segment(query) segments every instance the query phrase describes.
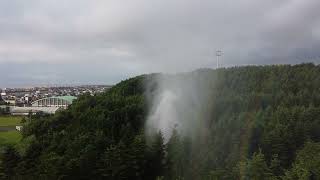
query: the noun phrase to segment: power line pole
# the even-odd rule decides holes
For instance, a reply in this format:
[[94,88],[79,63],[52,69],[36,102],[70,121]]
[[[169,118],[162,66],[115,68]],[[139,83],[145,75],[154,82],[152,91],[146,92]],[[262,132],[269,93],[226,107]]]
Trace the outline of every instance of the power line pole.
[[221,50],[217,50],[216,53],[216,64],[217,62],[216,67],[217,69],[220,68],[219,58],[222,56],[222,51]]

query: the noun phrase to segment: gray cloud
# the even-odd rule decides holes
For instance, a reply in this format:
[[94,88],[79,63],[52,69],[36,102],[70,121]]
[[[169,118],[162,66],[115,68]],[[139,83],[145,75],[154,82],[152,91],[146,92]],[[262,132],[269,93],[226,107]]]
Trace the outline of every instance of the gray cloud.
[[319,63],[320,31],[320,0],[266,0],[260,1],[250,0],[226,1],[210,0],[149,0],[95,1],[73,0],[65,1],[43,0],[39,1],[3,0],[0,4],[0,77],[0,87],[7,86],[17,86],[27,84],[66,83],[114,83],[126,77],[139,74],[153,72],[172,72],[187,71],[201,67],[215,67],[214,56],[215,50],[220,49],[224,51],[223,60],[224,66],[255,64],[292,63],[309,62]]

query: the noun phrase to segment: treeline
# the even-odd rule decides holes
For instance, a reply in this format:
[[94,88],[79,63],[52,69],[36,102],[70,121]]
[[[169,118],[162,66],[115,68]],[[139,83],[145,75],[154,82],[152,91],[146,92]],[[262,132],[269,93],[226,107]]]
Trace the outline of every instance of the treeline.
[[[9,107],[0,107],[0,115],[5,115],[9,114]],[[3,105],[7,105],[7,104],[2,98],[1,93],[0,96],[0,106]]]
[[166,179],[170,180],[183,179],[187,180],[200,179],[250,179],[254,180],[273,179],[320,179],[320,66],[312,64],[301,64],[299,65],[250,66],[213,70],[207,69],[199,70],[195,72],[177,75],[187,79],[191,76],[197,79],[198,86],[210,87],[210,118],[206,119],[206,128],[191,137],[180,134],[177,129],[173,129],[171,138],[165,144],[162,133],[156,131],[152,137],[146,137],[144,129],[145,122],[150,108],[146,100],[145,91],[146,84],[151,84],[150,91],[156,90],[158,85],[154,80],[157,75],[146,75],[133,78],[120,83],[104,94],[93,96],[85,95],[81,97],[65,111],[60,112],[53,116],[35,115],[23,131],[23,140],[15,146],[8,146],[3,149],[1,154],[0,177],[4,179],[116,179]]
[[5,105],[6,103],[2,98],[1,93],[0,95],[0,105]]

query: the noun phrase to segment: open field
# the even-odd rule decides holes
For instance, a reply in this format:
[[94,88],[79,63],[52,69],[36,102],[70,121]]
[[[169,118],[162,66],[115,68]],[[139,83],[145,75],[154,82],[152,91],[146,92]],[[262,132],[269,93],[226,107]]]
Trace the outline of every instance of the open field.
[[19,125],[22,118],[18,116],[0,116],[0,126],[14,126]]
[[22,118],[17,116],[0,116],[0,146],[6,144],[14,144],[20,141],[21,137],[21,133],[16,130],[14,126],[19,125]]
[[0,132],[0,146],[6,144],[15,144],[20,141],[21,137],[21,133],[17,131],[8,131],[6,132]]

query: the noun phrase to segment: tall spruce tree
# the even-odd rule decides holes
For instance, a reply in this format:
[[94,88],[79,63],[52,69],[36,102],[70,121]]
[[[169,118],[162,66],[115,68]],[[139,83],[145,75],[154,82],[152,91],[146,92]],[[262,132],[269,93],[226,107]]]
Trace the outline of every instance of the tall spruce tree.
[[159,178],[164,176],[165,164],[165,150],[164,139],[162,134],[160,130],[157,134],[152,137],[151,136],[150,144],[148,148],[147,159],[146,175],[147,179],[156,179],[158,176]]

